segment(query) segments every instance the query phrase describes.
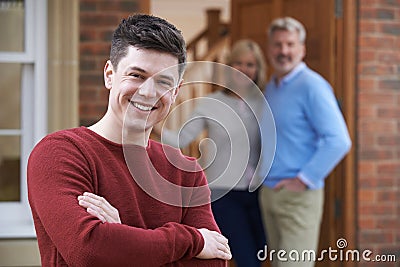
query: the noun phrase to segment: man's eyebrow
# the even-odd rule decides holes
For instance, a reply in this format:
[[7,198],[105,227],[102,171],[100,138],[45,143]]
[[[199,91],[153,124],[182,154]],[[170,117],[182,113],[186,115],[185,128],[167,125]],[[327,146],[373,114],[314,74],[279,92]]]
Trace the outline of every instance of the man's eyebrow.
[[[165,74],[156,74],[155,76],[159,78],[164,79],[171,80],[173,83],[174,79],[173,75]],[[138,71],[142,73],[146,74],[149,73],[145,70],[139,67],[135,66],[131,66],[126,70],[131,71]]]
[[143,69],[139,67],[133,66],[129,66],[131,67],[128,67],[127,71],[138,71],[143,73],[147,73],[148,72]]

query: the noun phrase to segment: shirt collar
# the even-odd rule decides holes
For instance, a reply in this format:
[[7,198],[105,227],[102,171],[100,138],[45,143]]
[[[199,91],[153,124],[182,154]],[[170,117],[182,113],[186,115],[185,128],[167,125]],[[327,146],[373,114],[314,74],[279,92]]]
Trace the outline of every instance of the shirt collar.
[[[289,82],[300,72],[305,68],[306,68],[306,64],[304,62],[300,62],[294,69],[282,78],[278,86],[285,84]],[[275,82],[276,81],[276,77],[274,77]]]

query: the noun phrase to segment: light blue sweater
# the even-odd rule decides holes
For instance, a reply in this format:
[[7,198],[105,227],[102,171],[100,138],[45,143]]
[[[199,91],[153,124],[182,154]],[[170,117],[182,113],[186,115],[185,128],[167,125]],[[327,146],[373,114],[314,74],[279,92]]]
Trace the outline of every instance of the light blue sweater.
[[[344,119],[342,115],[332,89],[328,82],[315,72],[307,67],[305,63],[301,63],[277,84],[274,78],[267,84],[265,95],[274,117],[276,129],[276,147],[275,156],[268,174],[269,162],[260,168],[260,176],[265,177],[264,186],[274,187],[281,179],[299,177],[311,189],[319,189],[324,187],[324,180],[332,170],[347,153],[351,146],[351,142]],[[261,123],[262,133],[268,131]]]

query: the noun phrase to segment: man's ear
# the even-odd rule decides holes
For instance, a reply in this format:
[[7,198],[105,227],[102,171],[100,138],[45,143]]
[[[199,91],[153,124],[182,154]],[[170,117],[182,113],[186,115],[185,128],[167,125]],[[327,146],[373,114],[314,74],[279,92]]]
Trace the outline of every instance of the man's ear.
[[179,90],[183,83],[183,79],[181,79],[179,83],[173,91],[172,98],[172,100],[174,103],[178,95]]
[[104,83],[106,88],[110,90],[112,88],[113,74],[113,67],[110,60],[108,60],[105,65],[104,68],[103,72],[104,78]]
[[307,53],[306,49],[306,45],[304,43],[303,45],[303,52],[302,50],[303,55],[302,59],[304,59],[306,55],[306,51]]

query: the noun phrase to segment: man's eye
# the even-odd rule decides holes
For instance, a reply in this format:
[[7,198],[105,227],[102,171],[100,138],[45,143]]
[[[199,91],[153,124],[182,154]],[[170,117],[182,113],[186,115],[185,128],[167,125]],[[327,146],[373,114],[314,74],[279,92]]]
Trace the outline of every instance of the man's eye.
[[159,80],[158,83],[159,84],[164,87],[168,87],[169,88],[173,87],[173,85],[170,81],[164,80]]
[[136,78],[143,78],[140,74],[134,73],[130,73],[129,76]]

